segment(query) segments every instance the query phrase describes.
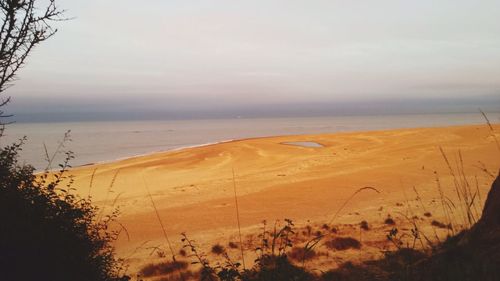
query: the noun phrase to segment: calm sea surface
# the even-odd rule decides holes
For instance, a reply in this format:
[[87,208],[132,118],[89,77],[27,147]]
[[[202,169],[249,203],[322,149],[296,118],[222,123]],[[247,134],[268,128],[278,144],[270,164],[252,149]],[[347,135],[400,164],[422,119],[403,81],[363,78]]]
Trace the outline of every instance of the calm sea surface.
[[[21,123],[9,125],[6,131],[6,136],[0,139],[0,144],[4,146],[24,136],[28,136],[28,142],[24,145],[20,160],[33,165],[38,169],[43,169],[47,166],[45,158],[44,143],[47,147],[52,154],[67,130],[71,130],[71,141],[66,144],[65,148],[74,152],[76,157],[71,163],[75,166],[105,161],[109,161],[144,154],[212,143],[241,138],[287,135],[326,133],[419,127],[427,127],[472,124],[485,124],[484,120],[480,114],[428,114],[424,115],[351,116],[296,118],[187,120],[163,121],[144,121],[41,123]],[[491,122],[498,123],[500,119],[500,113],[488,113]],[[58,155],[55,162],[61,162],[62,155]]]

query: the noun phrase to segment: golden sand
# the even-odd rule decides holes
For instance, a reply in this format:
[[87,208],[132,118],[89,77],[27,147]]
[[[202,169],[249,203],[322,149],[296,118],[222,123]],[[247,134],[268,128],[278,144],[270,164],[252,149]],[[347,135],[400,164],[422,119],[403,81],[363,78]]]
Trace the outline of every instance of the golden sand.
[[[460,126],[441,128],[425,128],[364,132],[272,137],[241,140],[138,157],[110,163],[75,168],[70,172],[76,177],[74,186],[83,197],[90,194],[95,202],[107,211],[112,210],[111,204],[121,209],[119,221],[128,231],[123,232],[117,244],[118,253],[135,261],[148,258],[152,247],[164,244],[165,239],[148,195],[148,189],[158,209],[162,221],[176,251],[180,248],[180,233],[185,232],[205,246],[216,241],[223,243],[236,238],[237,228],[233,183],[238,197],[241,225],[245,235],[256,231],[263,220],[272,221],[289,217],[303,226],[309,222],[319,224],[330,221],[341,205],[359,188],[368,186],[377,188],[380,192],[367,191],[359,194],[340,212],[335,222],[356,224],[365,219],[372,224],[383,221],[388,214],[397,217],[398,212],[408,211],[408,207],[400,207],[416,197],[413,187],[417,189],[429,212],[439,215],[441,206],[432,202],[438,195],[436,180],[438,177],[446,193],[453,195],[452,178],[440,150],[442,147],[453,167],[459,162],[459,150],[462,157],[464,174],[473,178],[477,175],[478,185],[483,201],[491,181],[491,174],[496,174],[500,166],[500,152],[488,126]],[[319,143],[324,147],[300,147],[283,142],[311,141]],[[414,203],[415,212],[422,212]],[[496,131],[500,131],[500,125],[494,125]]]

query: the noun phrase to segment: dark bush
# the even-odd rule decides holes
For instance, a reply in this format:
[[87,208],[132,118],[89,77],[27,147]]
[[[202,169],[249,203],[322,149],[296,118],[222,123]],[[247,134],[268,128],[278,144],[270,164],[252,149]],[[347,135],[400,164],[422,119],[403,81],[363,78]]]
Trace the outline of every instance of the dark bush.
[[180,249],[179,251],[179,255],[183,257],[186,257],[187,255],[186,251],[184,249]]
[[369,225],[367,221],[362,221],[360,224],[360,228],[366,231],[370,230],[370,229]]
[[264,256],[259,262],[256,268],[253,269],[244,273],[242,279],[246,281],[310,281],[315,280],[315,276],[305,270],[304,268],[298,267],[290,263],[286,256]]
[[303,247],[293,247],[291,251],[288,253],[288,257],[293,260],[298,262],[302,262],[304,260],[308,260],[312,259],[316,257],[316,253],[313,249],[307,250]]
[[338,250],[356,249],[360,249],[361,248],[361,244],[358,240],[351,237],[338,237],[326,242],[325,244],[328,248]]
[[448,225],[443,223],[436,220],[432,220],[431,225],[439,228],[447,229],[451,229],[451,225]]
[[[61,165],[61,170],[50,180],[47,174],[36,177],[32,166],[18,164],[18,157],[23,141],[19,143],[0,149],[0,271],[1,281],[20,280],[26,281],[33,280],[128,280],[129,278],[122,275],[123,268],[120,261],[115,258],[111,242],[116,239],[119,232],[109,230],[110,224],[116,216],[116,212],[108,216],[97,217],[98,209],[92,205],[90,201],[71,194],[69,185],[61,186],[71,156],[68,152],[66,164]],[[70,179],[65,181],[71,183]]]
[[412,272],[409,268],[410,265],[425,258],[425,254],[415,250],[409,249],[402,249],[397,251],[385,253],[385,257],[378,260],[365,261],[359,264],[354,264],[351,262],[342,263],[337,269],[330,270],[322,274],[321,281],[398,281],[402,280],[413,281],[412,276]]
[[221,245],[220,244],[216,244],[212,246],[211,251],[213,254],[220,255],[224,253],[225,252],[225,248]]
[[393,220],[390,216],[388,217],[384,220],[384,223],[387,225],[395,225],[396,223],[394,220],[394,218]]
[[174,272],[184,270],[188,268],[188,263],[183,261],[168,261],[170,262],[165,262],[154,264],[150,264],[143,267],[140,271],[140,276],[146,277],[166,275],[170,274]]

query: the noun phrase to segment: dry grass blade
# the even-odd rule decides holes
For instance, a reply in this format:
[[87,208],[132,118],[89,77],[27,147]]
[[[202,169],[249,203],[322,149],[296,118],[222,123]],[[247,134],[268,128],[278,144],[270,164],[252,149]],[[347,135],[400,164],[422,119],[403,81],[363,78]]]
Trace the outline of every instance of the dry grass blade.
[[454,217],[450,214],[452,211],[447,201],[447,197],[445,196],[441,186],[441,183],[438,176],[437,172],[434,172],[436,177],[436,182],[440,198],[442,208],[447,220],[449,225],[451,225],[451,227],[449,230],[453,236],[455,234],[454,225],[453,221],[452,223],[452,217]]
[[461,190],[464,200],[463,204],[467,215],[468,222],[470,227],[475,223],[476,217],[473,212],[472,207],[474,203],[474,198],[471,191],[470,185],[467,178],[465,174],[464,164],[462,154],[460,149],[458,152],[459,157],[459,161],[457,163],[457,168],[459,176],[460,176],[459,181],[461,185]]
[[480,161],[478,161],[479,165],[480,166],[475,165],[475,167],[479,169],[487,175],[493,179],[497,178],[496,177],[494,174],[489,171],[484,163]]
[[[142,175],[143,182],[146,190],[150,199],[152,205],[154,209],[156,216],[161,228],[168,247],[171,254],[171,255],[173,262],[176,262],[175,252],[174,251],[165,227],[162,221],[158,210],[151,194],[145,178]],[[185,279],[180,269],[177,269],[178,272],[181,279],[182,280],[184,281]]]
[[109,192],[111,191],[112,187],[113,187],[116,180],[117,176],[120,171],[120,169],[117,169],[110,183],[110,185],[108,191]]
[[54,160],[57,155],[62,152],[62,150],[65,146],[66,143],[71,141],[71,136],[70,138],[71,130],[69,130],[65,132],[65,133],[62,140],[58,142],[58,145],[53,154],[50,156],[46,145],[44,144],[44,150],[47,163],[47,165],[45,169],[45,171],[49,171],[52,167],[51,167]]
[[[473,226],[480,216],[480,213],[477,204],[481,204],[478,200],[479,194],[479,189],[476,181],[476,190],[472,191],[473,188],[466,175],[465,172],[464,162],[461,150],[458,150],[458,157],[455,158],[455,168],[453,168],[447,156],[442,147],[439,147],[440,151],[453,180],[453,184],[458,200],[455,200],[456,204],[450,199],[444,196],[441,189],[440,184],[438,179],[438,188],[440,189],[440,193],[443,205],[446,204],[451,213],[453,208],[454,209],[458,210],[462,218],[461,226],[466,229]],[[485,168],[483,171],[487,171]],[[442,199],[446,198],[446,200]]]
[[172,256],[172,257],[175,262],[175,254],[171,243],[163,223],[162,221],[158,210],[151,194],[146,181],[143,176],[143,179],[144,185],[150,199],[151,203],[156,215],[158,221],[162,230],[163,234],[168,246]]
[[479,188],[479,184],[477,176],[475,176],[475,180],[476,192],[478,196],[478,198],[480,202],[482,201],[481,194]]
[[[463,191],[463,190],[459,181],[460,180],[459,176],[457,176],[450,162],[448,157],[441,146],[439,148],[443,158],[446,164],[453,179],[453,183],[458,199],[459,204],[460,208],[459,210],[461,213],[463,221],[463,225],[468,225],[470,222],[470,218],[468,218],[469,213],[467,211],[466,204],[467,206],[466,199],[466,195]],[[459,167],[458,165],[457,163],[457,167]],[[452,202],[451,200],[448,201]]]
[[92,197],[91,196],[91,192],[93,187],[93,184],[96,172],[98,168],[95,168],[92,173],[91,176],[89,185],[88,198]]
[[130,241],[130,236],[128,231],[126,227],[121,223],[117,221],[116,222],[119,226],[120,224],[120,232],[119,232],[120,234],[122,230],[124,231],[127,237],[127,240]]
[[[106,203],[109,199],[109,194],[113,192],[112,190],[116,181],[118,175],[120,171],[118,168],[112,178],[109,186],[105,197],[103,202]],[[100,221],[104,213],[106,206],[104,204],[100,211],[98,218],[98,221]]]
[[339,214],[348,203],[358,194],[364,191],[374,191],[378,193],[380,193],[380,191],[373,187],[362,187],[364,188],[360,188],[353,193],[342,205],[336,212],[333,217],[329,222],[328,224],[330,224],[336,219]]
[[147,243],[151,242],[150,240],[146,240],[137,247],[128,255],[124,257],[125,260],[130,258],[134,255],[140,250],[146,248],[144,247]]
[[460,191],[458,188],[459,184],[458,183],[457,178],[449,160],[444,150],[440,145],[439,147],[440,151],[443,158],[448,168],[450,173],[453,178],[454,184],[458,198],[461,200],[462,199],[461,196]]
[[236,211],[236,215],[238,228],[240,245],[241,255],[242,260],[243,268],[246,269],[243,246],[242,239],[241,227],[239,211],[238,199],[237,196],[236,187],[235,172],[233,167],[232,169],[232,173],[233,187],[235,203]]
[[114,207],[117,202],[119,198],[124,192],[120,192],[117,196],[115,196],[114,200],[112,202],[111,206]]
[[[411,219],[407,216],[404,217],[413,225],[415,230],[418,234],[422,234],[426,240],[427,244],[431,246],[431,248],[433,244],[431,240],[429,239],[419,230],[420,228],[415,218],[416,217],[411,207],[411,205],[408,199],[405,194],[406,206],[407,210],[410,214],[411,215]],[[427,209],[426,209],[421,197],[416,187],[412,186],[413,190],[416,195],[416,199],[424,213],[428,213]],[[432,226],[434,234],[436,241],[440,242],[439,235],[438,237],[437,232],[434,226]],[[421,238],[420,240],[422,244],[422,248],[425,248],[423,244]]]
[[418,239],[421,243],[422,249],[426,248],[425,247],[421,238],[419,237],[421,236],[425,239],[427,244],[431,246],[433,245],[433,244],[432,240],[427,237],[424,232],[420,231],[419,229],[420,229],[414,218],[411,218],[405,214],[401,212],[395,212],[407,220],[407,222],[413,226],[414,228],[415,234],[411,234],[413,235],[413,244],[411,248],[415,250],[416,242]]
[[498,150],[500,151],[500,144],[497,138],[493,127],[489,119],[485,113],[480,109],[479,110],[484,118],[490,130],[491,135],[494,139]]
[[305,246],[304,245],[304,250],[302,258],[302,267],[305,268],[306,256],[307,258],[308,253],[312,252],[313,250],[323,238],[326,235],[320,235],[316,237],[315,237],[307,242]]
[[44,141],[43,145],[45,157],[46,162],[47,160],[47,165],[46,170],[50,170],[51,168],[51,160],[49,154],[48,149]]

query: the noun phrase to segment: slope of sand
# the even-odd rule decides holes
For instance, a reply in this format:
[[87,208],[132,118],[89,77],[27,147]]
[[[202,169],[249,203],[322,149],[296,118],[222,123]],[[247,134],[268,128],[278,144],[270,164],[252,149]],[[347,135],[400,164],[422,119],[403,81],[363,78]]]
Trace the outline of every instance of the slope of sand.
[[[309,222],[318,224],[330,221],[341,205],[359,188],[369,186],[377,188],[380,192],[367,191],[359,194],[341,211],[335,222],[356,224],[365,219],[375,225],[385,219],[388,214],[397,217],[403,203],[415,198],[414,187],[418,190],[428,211],[439,214],[441,206],[433,203],[438,194],[436,183],[437,177],[447,193],[453,196],[452,179],[440,150],[441,146],[454,167],[460,150],[465,174],[472,177],[477,176],[478,186],[484,198],[491,182],[491,174],[496,174],[500,165],[500,152],[487,126],[458,126],[460,127],[410,129],[349,133],[273,137],[241,140],[138,157],[111,163],[75,168],[70,172],[76,177],[74,186],[82,196],[91,195],[94,201],[107,212],[112,210],[111,205],[118,206],[121,211],[120,221],[127,230],[127,234],[122,234],[117,244],[118,253],[137,265],[149,257],[153,247],[166,244],[148,193],[147,186],[175,250],[180,248],[180,232],[186,232],[203,246],[208,246],[217,241],[224,243],[236,237],[237,230],[233,183],[236,187],[242,228],[245,235],[255,233],[263,220],[272,221],[289,217],[302,226]],[[283,142],[311,141],[319,143],[324,147],[300,147]],[[500,125],[494,125],[496,131],[500,131]]]

